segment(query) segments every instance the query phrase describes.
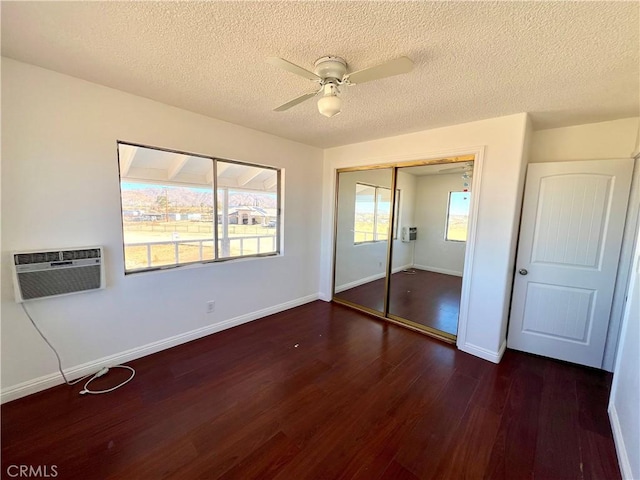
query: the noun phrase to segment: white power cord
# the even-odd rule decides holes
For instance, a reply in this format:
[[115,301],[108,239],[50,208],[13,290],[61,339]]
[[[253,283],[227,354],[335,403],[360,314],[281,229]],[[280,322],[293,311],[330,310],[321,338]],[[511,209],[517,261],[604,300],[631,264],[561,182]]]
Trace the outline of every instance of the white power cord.
[[109,369],[108,367],[104,367],[94,374],[89,374],[72,381],[68,380],[62,368],[62,364],[61,359],[57,351],[43,333],[37,325],[27,310],[25,304],[21,303],[22,308],[29,319],[31,323],[39,334],[55,354],[58,362],[58,369],[66,384],[71,386],[80,382],[89,377],[91,377],[85,384],[83,389],[79,393],[83,395],[86,394],[97,394],[108,393],[121,387],[133,379],[135,375],[135,370],[131,367],[124,365],[117,365],[110,368],[121,368],[130,370],[132,372],[130,377],[116,386],[109,389],[93,391],[88,389],[88,385],[94,380],[108,373]]
[[94,373],[93,377],[86,382],[83,389],[79,392],[81,395],[88,394],[99,394],[108,393],[117,389],[124,385],[133,379],[135,375],[135,370],[131,367],[124,365],[117,365],[110,368],[119,368],[131,370],[131,374],[129,378],[116,386],[109,389],[101,390],[89,390],[88,385],[94,380],[108,373],[109,368],[105,367],[95,374]]

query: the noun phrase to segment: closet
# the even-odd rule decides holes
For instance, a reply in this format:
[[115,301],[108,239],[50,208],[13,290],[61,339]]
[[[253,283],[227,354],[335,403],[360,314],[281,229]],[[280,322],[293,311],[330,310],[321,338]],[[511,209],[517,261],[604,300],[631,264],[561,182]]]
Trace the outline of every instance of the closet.
[[474,155],[466,155],[449,158],[343,169],[337,170],[335,216],[333,300],[337,302],[449,342],[456,341],[467,239],[471,222]]

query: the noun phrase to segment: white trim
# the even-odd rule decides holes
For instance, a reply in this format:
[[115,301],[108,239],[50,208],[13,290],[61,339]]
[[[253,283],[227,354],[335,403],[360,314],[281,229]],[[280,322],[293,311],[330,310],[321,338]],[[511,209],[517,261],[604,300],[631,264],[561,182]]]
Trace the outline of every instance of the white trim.
[[622,477],[624,479],[632,480],[633,479],[631,466],[624,440],[618,415],[614,404],[610,403],[608,410],[613,436]]
[[[625,443],[624,436],[617,411],[616,405],[619,392],[619,385],[624,352],[621,348],[617,348],[613,378],[610,390],[610,394],[608,407],[608,411],[615,445],[622,476],[625,479],[633,479],[633,471],[631,463],[634,458],[630,459],[628,449]],[[631,317],[633,303],[637,300],[633,297],[637,294],[636,283],[640,275],[640,238],[636,238],[636,242],[633,251],[633,258],[631,262],[630,277],[628,289],[631,293],[625,307],[620,328],[620,337],[618,341],[618,347],[625,346],[627,336],[629,329],[629,322],[633,321]],[[637,452],[631,452],[632,456]],[[628,369],[632,367],[625,365]]]
[[501,361],[503,355],[506,349],[506,340],[504,340],[501,345],[498,351],[496,352],[474,345],[470,344],[461,344],[459,341],[456,346],[462,351],[497,364]]
[[[66,375],[70,380],[94,373],[104,367],[109,367],[127,362],[224,330],[317,300],[319,298],[318,294],[313,294],[287,302],[249,313],[214,324],[151,343],[113,355],[105,357],[73,367],[64,369]],[[3,389],[0,396],[0,403],[4,403],[65,383],[59,372],[50,374]]]
[[392,274],[398,273],[404,270],[407,270],[415,267],[411,264],[407,264],[402,266],[393,268],[392,270]]
[[615,282],[611,309],[602,365],[603,370],[613,372],[618,348],[620,332],[625,312],[626,299],[629,293],[629,284],[633,268],[633,256],[636,240],[640,215],[640,161],[636,159],[634,163],[628,204],[619,260]]
[[[357,164],[346,166],[337,166],[333,167],[334,173],[338,169],[373,165],[389,163],[398,163],[415,161],[436,159],[475,154],[481,151],[484,152],[484,145],[476,146],[463,147],[452,149],[448,149],[437,151],[418,152],[400,155],[387,155],[374,157],[374,156],[365,158],[358,161]],[[475,163],[474,165],[474,178],[475,176]]]
[[[476,350],[480,347],[468,346],[466,343],[471,286],[472,273],[475,254],[475,248],[477,233],[477,221],[479,210],[479,203],[483,165],[485,150],[485,146],[480,146],[472,149],[468,149],[467,152],[474,155],[474,161],[471,194],[471,202],[468,220],[468,235],[466,244],[464,265],[463,269],[460,307],[458,324],[457,343],[458,348],[469,353],[476,354],[464,348],[470,348],[474,351],[479,351],[478,356],[493,361],[491,358],[486,358],[484,352],[489,352],[490,356],[497,354],[484,349]],[[497,362],[499,362],[506,347],[506,338],[498,353]]]
[[336,287],[335,289],[335,293],[339,293],[346,290],[374,281],[384,278],[387,275],[383,272],[381,273],[359,279]]
[[[367,277],[350,282],[339,286],[336,286],[335,293],[339,293],[352,288],[380,279],[385,278],[386,274],[382,272],[381,274],[377,274]],[[396,267],[392,270],[392,273],[397,273],[403,270],[412,268],[412,264],[407,264],[407,265]],[[321,295],[318,298],[324,299]]]
[[427,271],[455,276],[461,277],[463,276],[463,272],[456,271],[447,269],[444,269],[440,268],[416,264],[415,263],[414,268]]

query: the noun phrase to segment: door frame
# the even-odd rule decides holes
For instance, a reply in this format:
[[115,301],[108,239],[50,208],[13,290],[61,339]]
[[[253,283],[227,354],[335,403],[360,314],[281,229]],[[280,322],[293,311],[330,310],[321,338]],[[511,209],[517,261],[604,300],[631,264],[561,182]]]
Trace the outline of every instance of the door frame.
[[[419,153],[404,155],[392,155],[368,159],[371,161],[359,166],[334,169],[334,187],[332,269],[331,299],[335,300],[336,246],[337,216],[339,176],[340,172],[387,168],[404,167],[426,164],[455,163],[454,157],[464,157],[473,156],[474,167],[471,185],[471,198],[467,238],[463,271],[458,327],[458,331],[455,340],[446,338],[418,328],[410,324],[402,323],[392,318],[386,317],[381,317],[377,314],[366,309],[360,309],[390,322],[398,324],[431,336],[435,336],[451,343],[455,341],[457,348],[462,348],[466,342],[472,273],[475,255],[475,246],[477,235],[477,220],[480,209],[479,201],[482,182],[482,174],[485,150],[485,145],[435,152]],[[389,280],[388,272],[391,268],[392,240],[388,245],[387,270],[387,285]],[[396,177],[394,172],[392,187],[392,198],[395,202]],[[394,212],[392,208],[392,225],[394,220]],[[384,295],[388,296],[388,284]],[[359,308],[354,305],[348,305],[355,308]],[[470,161],[466,159],[458,162]],[[385,312],[387,302],[385,298]]]
[[636,241],[637,226],[640,221],[640,153],[634,157],[634,167],[632,177],[628,204],[622,240],[621,250],[615,285],[603,360],[601,368],[606,371],[613,372],[619,343],[620,331],[628,294],[629,281],[633,265],[633,252]]

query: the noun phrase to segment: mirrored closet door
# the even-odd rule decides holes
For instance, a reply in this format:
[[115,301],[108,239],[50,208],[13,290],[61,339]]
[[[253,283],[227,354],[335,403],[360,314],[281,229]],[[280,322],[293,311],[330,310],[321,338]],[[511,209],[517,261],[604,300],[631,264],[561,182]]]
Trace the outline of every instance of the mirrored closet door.
[[391,191],[393,170],[389,168],[342,172],[338,173],[336,220],[334,298],[361,308],[384,316],[386,299],[386,276],[390,230],[392,198]]
[[339,171],[337,181],[334,300],[363,310],[448,341],[454,341],[457,333],[471,198],[471,187],[473,175],[473,156],[452,159],[400,165],[389,168],[379,168]]

